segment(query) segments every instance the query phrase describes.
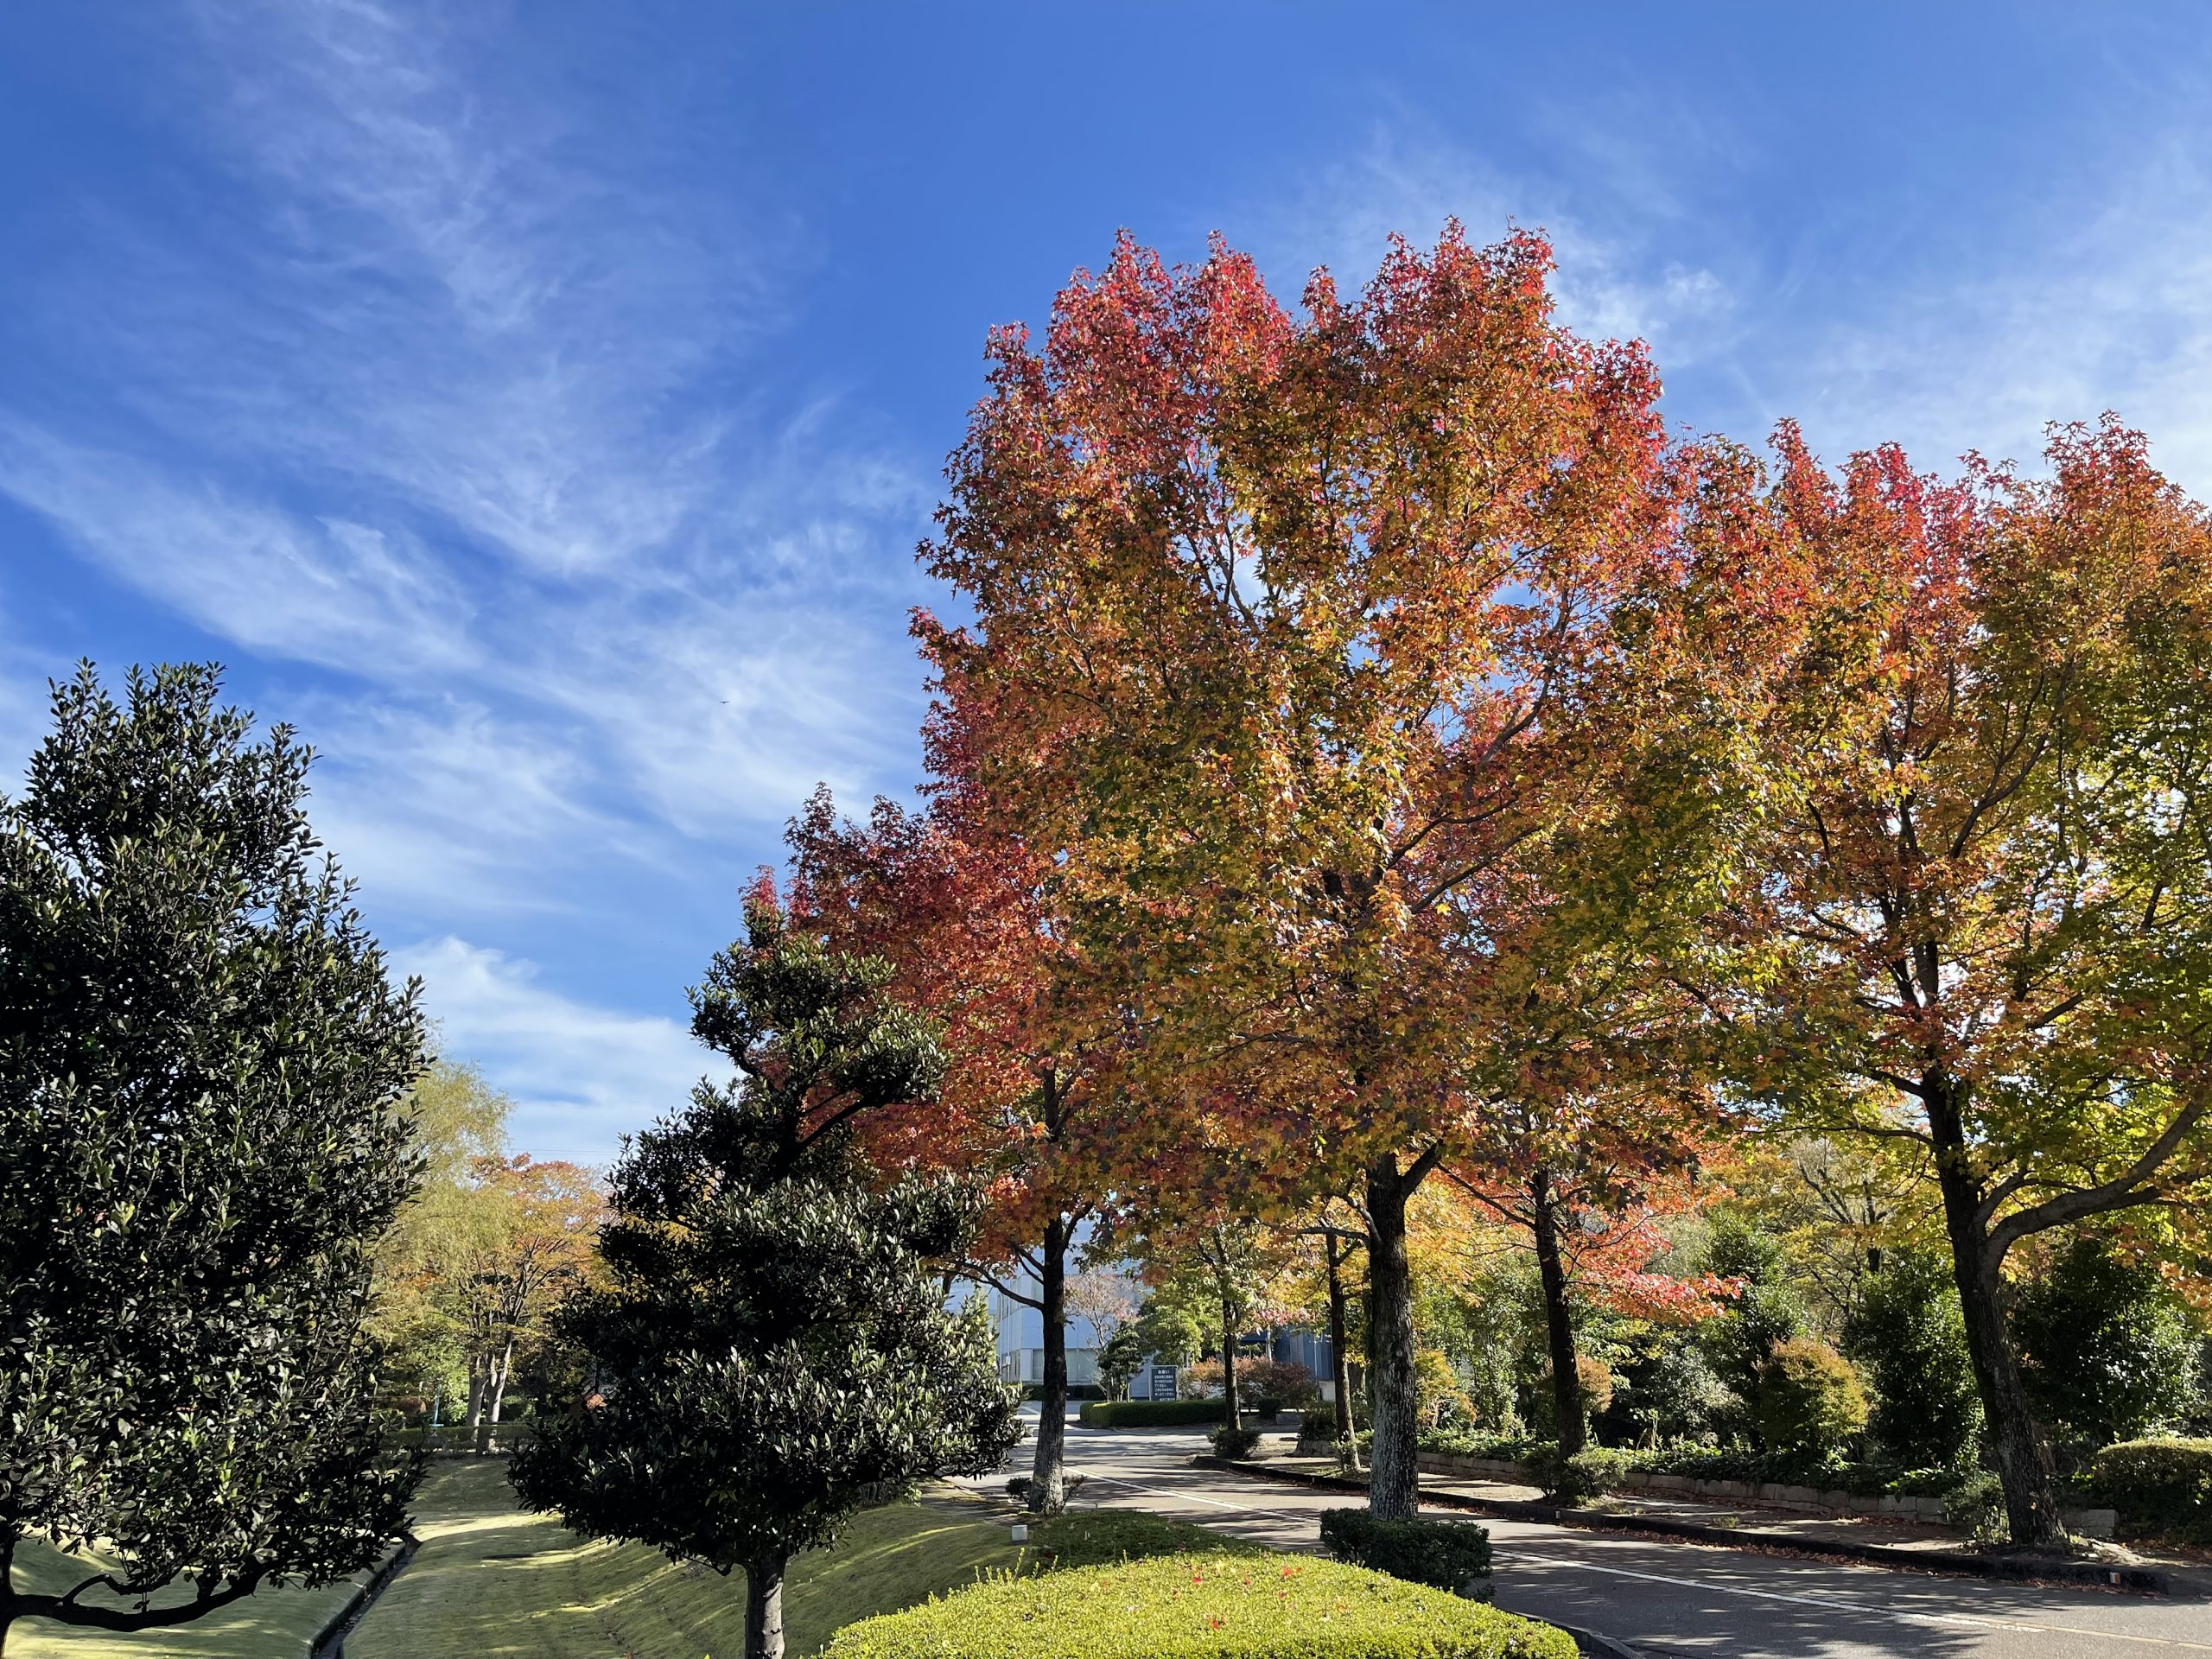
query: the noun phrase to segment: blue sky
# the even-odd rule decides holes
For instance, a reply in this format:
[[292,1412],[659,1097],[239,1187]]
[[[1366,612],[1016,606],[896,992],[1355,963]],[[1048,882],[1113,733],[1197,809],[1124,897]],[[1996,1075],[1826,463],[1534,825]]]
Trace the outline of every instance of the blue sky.
[[321,751],[313,811],[397,961],[423,976],[451,1052],[478,1060],[519,1100],[517,1139],[538,1154],[601,1159],[703,1069],[683,1030],[682,989],[738,927],[738,891],[817,779],[855,802],[912,785],[924,690],[904,617],[935,596],[912,560],[979,378],[987,326],[1041,317],[1071,268],[1103,260],[1118,226],[1185,257],[1219,228],[1291,296],[1317,262],[1359,279],[1392,230],[1430,238],[1448,213],[1485,237],[1517,220],[1555,237],[1563,309],[1581,327],[1650,340],[1677,423],[1754,439],[1789,414],[1831,454],[1894,436],[1933,466],[1970,448],[2031,460],[2044,422],[2119,409],[2198,495],[2212,494],[2212,35],[2198,7],[1117,5],[201,4],[115,3],[0,9],[0,767],[35,741],[46,681],[75,660],[220,659],[238,701],[296,724]]

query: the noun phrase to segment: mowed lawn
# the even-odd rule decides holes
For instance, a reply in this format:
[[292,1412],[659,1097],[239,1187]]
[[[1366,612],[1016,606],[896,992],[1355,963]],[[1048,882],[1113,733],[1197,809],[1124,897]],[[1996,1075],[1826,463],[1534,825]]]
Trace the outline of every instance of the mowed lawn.
[[[546,1659],[740,1659],[743,1650],[744,1578],[673,1563],[654,1549],[582,1541],[550,1519],[517,1511],[501,1460],[467,1460],[434,1468],[415,1505],[421,1547],[346,1643],[346,1659],[423,1659],[433,1656],[544,1656]],[[788,1646],[794,1655],[811,1654],[842,1624],[971,1582],[980,1569],[1015,1567],[1020,1557],[1005,1527],[949,1505],[897,1504],[857,1515],[833,1549],[798,1558],[786,1580],[785,1606]]]
[[[578,1540],[549,1518],[518,1511],[499,1459],[435,1464],[413,1507],[421,1547],[346,1641],[346,1659],[474,1659],[474,1656],[543,1656],[550,1659],[740,1659],[745,1580],[671,1562],[656,1550]],[[843,1624],[969,1584],[983,1570],[1077,1567],[1189,1549],[1256,1550],[1178,1521],[1125,1511],[1072,1511],[1038,1526],[1033,1536],[1046,1554],[1014,1546],[1005,1525],[958,1499],[896,1504],[856,1515],[834,1548],[799,1557],[786,1580],[785,1618],[790,1652],[810,1656]],[[311,1638],[351,1592],[346,1583],[316,1592],[271,1590],[194,1624],[127,1635],[70,1630],[35,1620],[18,1625],[9,1641],[8,1659],[125,1659],[154,1653],[190,1659],[304,1659]],[[17,1564],[25,1587],[46,1590],[74,1582],[82,1567],[29,1545]]]
[[[19,1622],[8,1636],[7,1659],[130,1659],[134,1656],[167,1656],[173,1659],[302,1659],[314,1636],[352,1593],[355,1581],[347,1580],[315,1591],[295,1588],[268,1589],[191,1624],[130,1634],[118,1634],[65,1626],[38,1618]],[[101,1566],[60,1555],[41,1544],[27,1541],[16,1559],[18,1587],[48,1593],[64,1591]],[[154,1598],[157,1605],[190,1599],[188,1587]]]

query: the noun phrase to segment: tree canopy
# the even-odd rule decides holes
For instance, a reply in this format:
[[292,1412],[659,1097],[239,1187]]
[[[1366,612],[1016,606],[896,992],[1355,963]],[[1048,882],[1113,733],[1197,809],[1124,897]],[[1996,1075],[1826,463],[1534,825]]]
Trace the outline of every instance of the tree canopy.
[[[132,674],[118,703],[87,666],[52,694],[53,729],[33,756],[22,794],[0,803],[0,1632],[26,1616],[124,1631],[188,1620],[274,1582],[326,1583],[368,1565],[399,1535],[416,1477],[372,1416],[375,1355],[365,1335],[373,1247],[417,1179],[404,1092],[423,1067],[424,1032],[413,983],[397,986],[302,810],[309,755],[281,725],[256,738],[251,715],[220,706],[216,671],[191,665]],[[35,1534],[67,1548],[98,1543],[120,1563],[57,1595],[19,1592],[11,1576],[16,1543]],[[146,1598],[181,1577],[194,1583],[190,1599],[156,1608]]]

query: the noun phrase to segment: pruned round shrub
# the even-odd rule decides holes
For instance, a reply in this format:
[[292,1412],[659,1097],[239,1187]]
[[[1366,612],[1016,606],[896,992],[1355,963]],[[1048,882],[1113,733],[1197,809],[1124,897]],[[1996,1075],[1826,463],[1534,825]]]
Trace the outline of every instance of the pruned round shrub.
[[1854,1368],[1838,1351],[1815,1339],[1799,1338],[1779,1343],[1760,1372],[1757,1403],[1758,1428],[1771,1449],[1808,1459],[1823,1459],[1839,1452],[1865,1427],[1869,1415],[1869,1401]]
[[2116,1510],[2130,1528],[2166,1532],[2196,1542],[2212,1543],[2212,1439],[2133,1440],[2102,1448],[2092,1461],[2086,1483],[2096,1500]]
[[1260,1557],[1202,1553],[1033,1576],[995,1578],[907,1610],[860,1621],[837,1632],[826,1650],[830,1659],[931,1659],[956,1652],[965,1659],[1576,1659],[1575,1642],[1564,1632],[1430,1586],[1353,1565],[1280,1555]]
[[1258,1431],[1242,1427],[1231,1428],[1224,1425],[1214,1429],[1209,1437],[1216,1456],[1235,1459],[1249,1457],[1256,1448],[1262,1437]]
[[1367,1510],[1346,1508],[1324,1511],[1319,1521],[1322,1543],[1338,1560],[1470,1597],[1486,1592],[1485,1580],[1491,1571],[1491,1548],[1487,1530],[1478,1524],[1415,1517],[1396,1521],[1377,1520]]

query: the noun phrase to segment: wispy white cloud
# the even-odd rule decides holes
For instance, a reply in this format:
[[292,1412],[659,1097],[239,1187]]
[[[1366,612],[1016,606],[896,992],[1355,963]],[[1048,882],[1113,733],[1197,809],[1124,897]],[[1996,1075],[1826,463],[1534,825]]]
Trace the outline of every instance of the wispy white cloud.
[[1598,337],[1643,339],[1662,349],[1665,360],[1681,362],[1712,349],[1732,330],[1736,295],[1730,281],[1705,264],[1668,254],[1675,212],[1655,193],[1640,193],[1633,213],[1615,204],[1600,226],[1554,181],[1507,175],[1460,145],[1426,133],[1423,124],[1409,118],[1375,131],[1359,150],[1319,172],[1282,203],[1261,205],[1252,213],[1262,257],[1280,282],[1313,264],[1327,264],[1344,285],[1363,280],[1378,264],[1389,237],[1395,232],[1419,245],[1433,238],[1455,217],[1478,241],[1493,238],[1511,225],[1543,231],[1552,241],[1558,270],[1554,287],[1561,321]]
[[[632,130],[578,129],[553,87],[514,67],[498,15],[366,0],[202,0],[174,63],[195,95],[169,105],[219,211],[184,220],[87,207],[84,245],[35,294],[42,333],[68,342],[70,382],[0,389],[0,491],[51,521],[91,564],[251,662],[263,714],[292,720],[326,755],[314,779],[316,824],[378,914],[412,931],[469,931],[603,905],[609,870],[686,893],[734,840],[769,846],[775,827],[819,779],[852,793],[902,785],[912,766],[921,678],[899,625],[920,584],[907,557],[935,493],[924,468],[861,440],[835,397],[811,387],[772,403],[748,371],[814,255],[788,220],[748,211],[740,168],[671,168]],[[605,1151],[615,1129],[677,1099],[701,1060],[675,1026],[585,1006],[493,949],[448,938],[418,949],[450,1042],[526,1103],[526,1134]]]
[[448,1051],[475,1061],[515,1100],[526,1125],[527,1149],[538,1155],[603,1161],[618,1137],[680,1107],[699,1078],[727,1071],[671,1017],[618,1014],[578,1002],[540,983],[534,964],[447,935],[394,952],[393,967],[423,981],[425,1007],[439,1026]]
[[463,632],[469,604],[442,566],[404,529],[292,513],[263,502],[237,499],[211,481],[194,485],[124,454],[70,444],[26,422],[0,414],[0,490],[53,520],[76,545],[115,575],[218,635],[255,651],[348,671],[404,677],[460,666],[473,657]]
[[910,762],[920,677],[897,623],[918,585],[906,556],[933,492],[909,461],[850,444],[828,398],[772,413],[747,393],[743,348],[779,317],[778,294],[804,261],[787,232],[685,199],[679,183],[582,145],[541,89],[502,93],[453,15],[327,0],[315,4],[204,6],[209,143],[242,184],[254,232],[210,250],[118,225],[67,294],[51,296],[86,362],[144,426],[102,441],[0,407],[0,488],[54,520],[102,569],[254,655],[340,670],[374,693],[315,700],[314,735],[345,765],[326,788],[352,845],[349,863],[425,906],[542,904],[563,837],[592,836],[605,855],[666,862],[674,839],[770,829],[819,778],[851,789],[892,785]]
[[2047,422],[2093,419],[2110,408],[2152,435],[2156,460],[2201,498],[2212,494],[2212,147],[2202,128],[2108,169],[2126,184],[2092,202],[2056,195],[1963,265],[1905,275],[1871,289],[1872,305],[1855,316],[1802,320],[1788,334],[1775,329],[1747,353],[1743,374],[1764,413],[1802,416],[1814,436],[1836,451],[1897,438],[1925,465],[1946,466],[1967,448],[2035,466]]

